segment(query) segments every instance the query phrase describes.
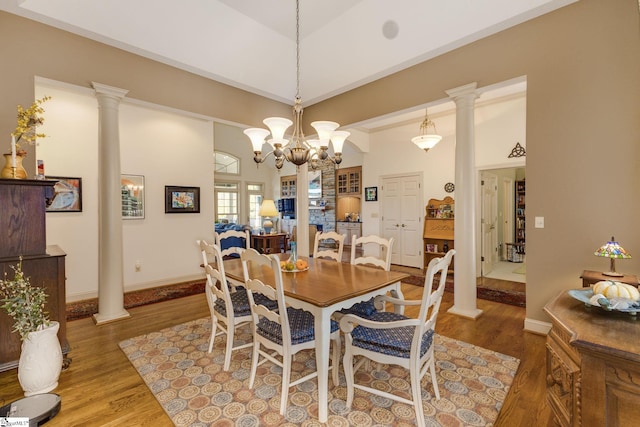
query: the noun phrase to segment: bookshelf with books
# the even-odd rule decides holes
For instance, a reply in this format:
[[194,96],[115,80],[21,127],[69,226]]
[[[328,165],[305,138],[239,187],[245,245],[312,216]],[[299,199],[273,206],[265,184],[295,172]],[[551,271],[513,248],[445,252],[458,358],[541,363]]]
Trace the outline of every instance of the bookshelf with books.
[[[515,222],[515,240],[512,251],[515,251],[519,260],[523,258],[525,253],[526,233],[525,229],[526,223],[526,180],[517,180],[515,187],[515,199],[516,203]],[[511,261],[515,260],[509,259]]]
[[[454,228],[455,206],[454,200],[450,196],[443,199],[430,199],[426,207],[426,212],[424,224],[423,243],[423,251],[424,263],[423,268],[427,268],[431,259],[444,256],[447,251],[454,248]],[[453,260],[449,267],[450,271],[454,269]]]

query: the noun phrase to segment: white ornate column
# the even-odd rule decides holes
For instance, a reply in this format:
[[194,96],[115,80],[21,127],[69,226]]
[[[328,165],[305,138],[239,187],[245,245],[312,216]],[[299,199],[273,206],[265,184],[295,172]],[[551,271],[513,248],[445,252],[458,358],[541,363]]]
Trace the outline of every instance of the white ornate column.
[[474,104],[477,97],[476,88],[476,82],[445,91],[456,104],[456,138],[455,161],[455,196],[454,244],[456,252],[455,258],[454,283],[454,305],[448,312],[462,316],[475,319],[483,312],[477,308],[476,261],[476,254],[475,231],[476,225],[475,202],[476,185],[475,172],[475,139]]
[[129,313],[124,308],[122,215],[121,211],[122,205],[120,183],[121,176],[120,161],[119,121],[119,104],[128,91],[94,82],[92,83],[98,103],[99,111],[98,193],[99,197],[98,211],[99,219],[99,291],[98,313],[94,314],[94,320],[97,325],[129,317]]

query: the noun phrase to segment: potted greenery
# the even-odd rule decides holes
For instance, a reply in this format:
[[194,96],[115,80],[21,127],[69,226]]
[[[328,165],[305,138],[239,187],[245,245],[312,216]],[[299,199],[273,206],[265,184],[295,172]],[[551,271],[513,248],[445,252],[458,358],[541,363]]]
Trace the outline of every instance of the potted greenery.
[[12,332],[19,332],[22,342],[21,353],[18,368],[18,379],[24,391],[26,396],[48,392],[56,388],[62,367],[62,353],[57,334],[59,327],[59,323],[55,321],[50,321],[45,306],[47,296],[43,288],[31,285],[29,278],[25,276],[22,270],[22,257],[19,263],[12,267],[14,271],[14,278],[10,280],[5,273],[4,280],[0,280],[0,298],[1,306],[14,321]]

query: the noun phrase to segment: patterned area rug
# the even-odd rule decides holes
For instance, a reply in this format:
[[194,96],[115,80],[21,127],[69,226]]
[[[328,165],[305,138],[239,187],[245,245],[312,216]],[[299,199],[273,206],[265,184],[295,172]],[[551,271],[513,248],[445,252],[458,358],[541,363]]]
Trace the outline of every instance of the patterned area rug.
[[[317,382],[312,379],[290,389],[287,413],[284,417],[279,414],[281,369],[268,362],[259,367],[254,388],[248,388],[251,358],[251,349],[234,351],[229,372],[223,371],[225,337],[217,337],[212,354],[207,353],[211,324],[210,319],[204,318],[123,341],[119,345],[176,426],[317,426]],[[497,417],[519,364],[518,359],[445,337],[435,335],[437,375],[441,398],[437,401],[433,395],[429,374],[425,375],[422,383],[426,426],[491,426]],[[340,385],[335,387],[329,379],[329,426],[406,426],[415,425],[414,407],[357,390],[351,410],[345,408],[346,388],[341,359]],[[372,364],[372,370],[361,368],[357,373],[357,382],[370,385],[410,399],[410,381],[406,371],[398,367]],[[296,355],[293,365],[292,381],[315,368],[314,351],[304,351]],[[237,342],[250,342],[251,336],[248,326],[238,330],[236,336]]]

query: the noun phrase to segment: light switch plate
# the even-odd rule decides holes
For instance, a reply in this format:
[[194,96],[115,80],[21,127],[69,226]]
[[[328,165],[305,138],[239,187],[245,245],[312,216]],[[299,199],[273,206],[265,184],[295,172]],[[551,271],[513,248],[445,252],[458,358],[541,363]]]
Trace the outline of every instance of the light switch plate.
[[535,221],[534,224],[535,228],[544,228],[544,217],[535,217]]

